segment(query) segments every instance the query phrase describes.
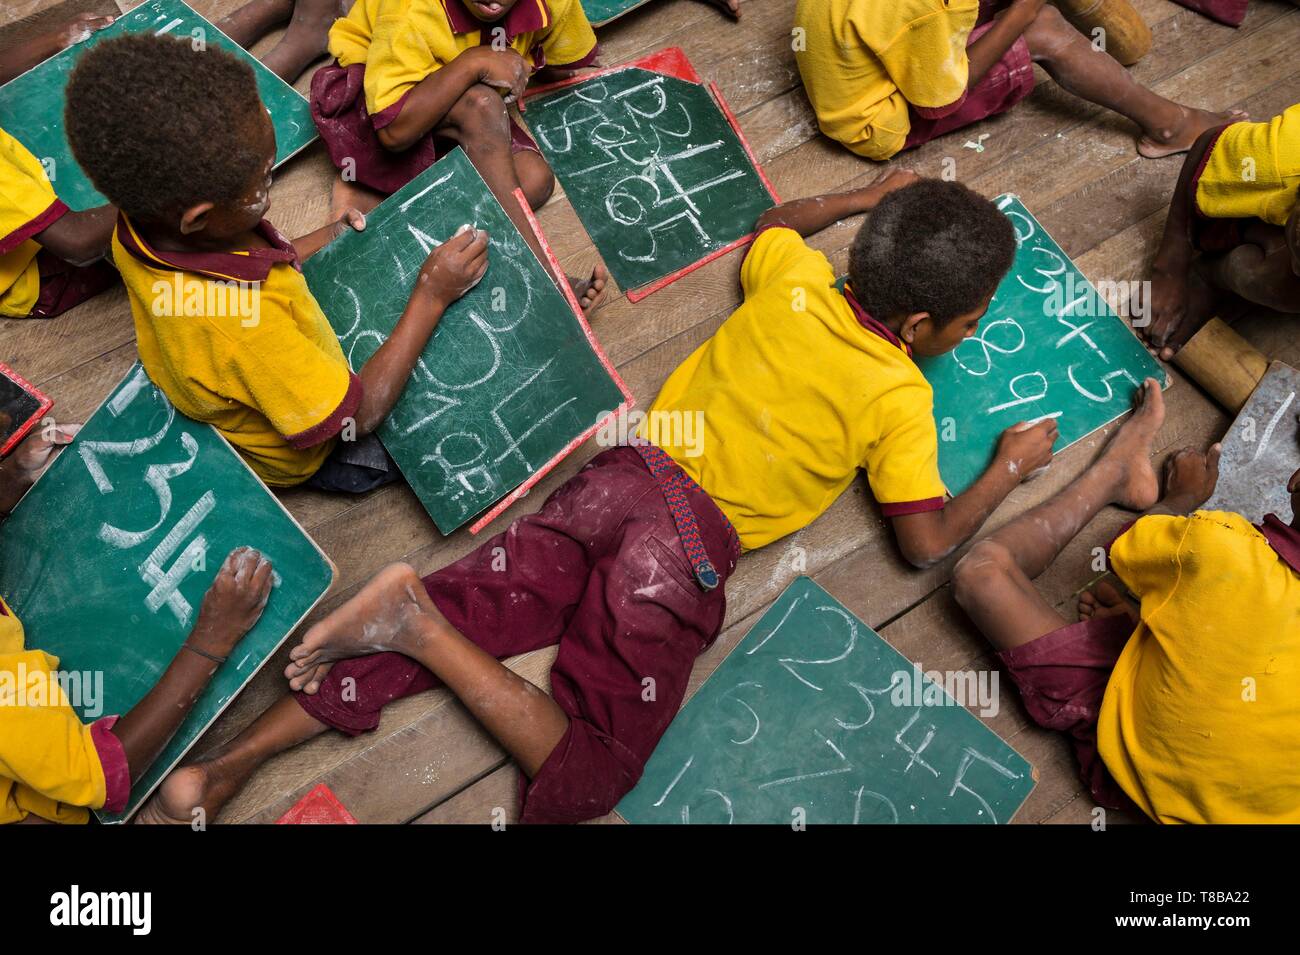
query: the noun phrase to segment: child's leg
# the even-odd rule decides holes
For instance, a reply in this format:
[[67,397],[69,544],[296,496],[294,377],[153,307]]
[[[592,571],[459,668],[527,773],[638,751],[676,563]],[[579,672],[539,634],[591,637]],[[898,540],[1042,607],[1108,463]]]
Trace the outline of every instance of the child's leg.
[[1096,50],[1087,38],[1067,22],[1055,6],[1046,5],[1024,35],[1034,61],[1042,65],[1058,84],[1076,96],[1115,111],[1137,123],[1144,131],[1138,142],[1138,151],[1147,158],[1158,158],[1187,150],[1205,130],[1244,118],[1238,113],[1222,114],[1186,107],[1163,98],[1137,83],[1118,61]]
[[349,0],[251,0],[245,6],[235,11],[218,23],[218,27],[240,45],[246,49],[288,20],[288,28],[278,44],[262,58],[263,64],[280,78],[292,84],[310,64],[325,53],[329,28],[336,19],[346,14]]
[[1300,312],[1300,279],[1293,270],[1292,256],[1282,229],[1261,223],[1252,223],[1245,242],[1228,253],[1213,260],[1208,269],[1211,282],[1215,285],[1233,292],[1248,301],[1283,312]]
[[1159,482],[1149,460],[1153,440],[1164,419],[1163,395],[1154,379],[1148,379],[1137,393],[1135,411],[1115,435],[1100,458],[1062,492],[976,543],[953,571],[954,597],[994,646],[1001,651],[1018,647],[1068,624],[1031,584],[1104,505],[1114,504],[1141,511],[1153,505],[1158,498]]

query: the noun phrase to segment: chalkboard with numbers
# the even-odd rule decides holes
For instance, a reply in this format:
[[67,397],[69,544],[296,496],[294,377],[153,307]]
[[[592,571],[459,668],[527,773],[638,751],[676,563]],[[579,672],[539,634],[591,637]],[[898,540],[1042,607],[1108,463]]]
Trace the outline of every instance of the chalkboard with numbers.
[[1001,431],[1019,422],[1056,418],[1060,433],[1054,448],[1057,453],[1130,410],[1135,388],[1148,376],[1167,384],[1166,372],[1015,195],[1003,195],[995,201],[1015,226],[1018,248],[1012,269],[999,286],[976,335],[945,355],[917,361],[934,390],[934,414],[938,427],[940,472],[951,494],[966,490],[990,464]]
[[631,398],[586,326],[543,268],[463,152],[457,148],[396,193],[368,215],[366,230],[344,234],[303,264],[308,283],[335,330],[354,370],[359,370],[388,337],[405,308],[418,273],[429,252],[464,225],[487,230],[490,238],[488,271],[480,283],[446,311],[389,418],[380,427],[378,435],[439,529],[448,534],[508,495],[534,483]]
[[85,721],[127,712],[157,682],[194,624],[205,593],[229,552],[242,545],[257,548],[273,562],[274,588],[261,619],[236,647],[150,770],[134,785],[128,810],[121,815],[99,814],[103,822],[120,822],[132,814],[329,589],[335,576],[332,564],[216,430],[181,416],[137,364],[15,509],[0,531],[0,591],[24,625],[28,647],[56,655],[64,672],[102,675],[102,698],[92,692],[71,701]]
[[[678,714],[653,754],[637,786],[616,808],[628,822],[705,824],[752,823],[789,825],[801,817],[808,824],[1008,823],[1030,793],[1037,779],[1031,765],[977,718],[809,578],[801,577],[789,586]],[[998,699],[996,674],[969,672],[952,685],[970,697],[967,706],[990,705]]]
[[634,301],[701,264],[747,241],[759,216],[775,204],[773,194],[715,88],[705,86],[680,50],[675,48],[529,96],[523,116],[539,146],[617,283]]
[[106,198],[98,192],[74,159],[62,125],[68,80],[74,66],[85,51],[106,40],[126,34],[159,34],[187,39],[198,49],[213,46],[235,54],[253,67],[260,95],[274,123],[277,143],[277,166],[311,143],[317,136],[308,101],[181,0],[150,0],[117,18],[113,23],[0,87],[0,125],[44,164],[57,196],[75,212],[106,204]]

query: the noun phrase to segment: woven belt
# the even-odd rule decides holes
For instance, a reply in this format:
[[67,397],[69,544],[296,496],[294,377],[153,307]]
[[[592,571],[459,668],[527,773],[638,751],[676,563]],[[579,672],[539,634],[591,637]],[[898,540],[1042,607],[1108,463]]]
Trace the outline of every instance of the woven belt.
[[719,585],[719,575],[709,559],[698,526],[696,516],[688,501],[686,492],[695,484],[669,455],[657,446],[641,441],[634,441],[630,445],[640,455],[650,472],[659,480],[662,492],[675,524],[686,555],[698,584],[705,591],[713,591]]

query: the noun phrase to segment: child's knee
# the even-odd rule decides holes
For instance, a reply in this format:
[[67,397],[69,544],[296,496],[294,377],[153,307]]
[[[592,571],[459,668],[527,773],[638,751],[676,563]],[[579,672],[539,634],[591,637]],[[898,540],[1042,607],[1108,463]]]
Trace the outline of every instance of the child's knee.
[[547,163],[539,154],[527,150],[515,153],[515,166],[520,185],[532,209],[536,210],[546,203],[554,192],[555,176]]
[[954,597],[961,606],[968,611],[982,603],[995,588],[997,584],[1009,578],[1016,566],[1014,556],[1005,545],[986,539],[975,543],[968,552],[954,567],[952,581]]
[[501,94],[496,90],[483,84],[474,84],[464,92],[446,116],[448,120],[461,134],[463,138],[474,140],[489,137],[500,138],[509,134],[507,111]]
[[1047,61],[1052,59],[1080,35],[1063,16],[1057,7],[1046,3],[1026,30],[1024,36],[1033,58],[1037,61]]

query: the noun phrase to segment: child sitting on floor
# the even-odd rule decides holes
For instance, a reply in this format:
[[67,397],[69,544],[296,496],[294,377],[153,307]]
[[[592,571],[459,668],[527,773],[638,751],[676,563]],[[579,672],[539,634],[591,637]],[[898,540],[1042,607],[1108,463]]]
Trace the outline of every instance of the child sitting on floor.
[[[0,127],[0,318],[54,318],[116,283],[119,274],[106,262],[99,261],[108,249],[117,213],[109,206],[74,213],[58,199],[40,161]],[[246,49],[285,21],[290,23],[281,41],[263,58],[264,65],[290,84],[324,51],[328,26],[342,11],[340,0],[253,0],[218,23],[217,27]],[[0,85],[114,22],[115,17],[84,13],[52,31],[0,52]]]
[[1203,131],[1233,117],[1185,107],[1165,99],[1134,81],[1122,64],[1100,51],[1043,0],[798,0],[795,27],[805,32],[795,58],[822,131],[862,157],[885,161],[899,152],[1010,109],[1030,94],[1034,85],[1033,63],[1039,63],[1066,91],[1128,117],[1141,128],[1137,151],[1148,159],[1186,151]]
[[[541,207],[553,192],[555,177],[530,136],[507,114],[508,103],[520,101],[534,71],[571,71],[592,65],[598,53],[596,39],[578,0],[358,0],[349,15],[333,24],[329,47],[338,64],[321,69],[312,80],[312,110],[316,123],[345,184],[353,180],[384,195],[391,194],[455,146],[460,145],[540,261],[547,260],[513,192],[521,188],[533,210]],[[596,304],[608,275],[603,265],[598,265],[590,280],[573,284],[584,311]],[[362,209],[378,200],[359,197],[355,201]],[[357,189],[344,189],[344,195],[356,196]]]
[[[255,550],[240,548],[230,553],[205,597],[195,627],[157,683],[127,714],[100,718],[88,726],[80,721],[58,679],[59,659],[25,645],[24,628],[5,601],[0,598],[0,824],[30,822],[85,823],[92,808],[120,813],[127,804],[132,783],[143,775],[179,727],[221,663],[258,620],[271,592],[272,565]],[[78,431],[74,425],[28,436],[0,465],[0,521]]]
[[[171,775],[143,819],[186,822],[196,805],[216,813],[267,757],[333,728],[353,735],[374,729],[389,701],[446,684],[516,760],[529,781],[523,793],[524,822],[574,822],[603,815],[630,789],[680,706],[694,662],[718,635],[725,613],[724,586],[741,552],[789,535],[817,519],[863,468],[908,557],[920,565],[938,560],[969,537],[1020,479],[1050,462],[1056,423],[1011,427],[1001,439],[994,463],[972,489],[945,503],[930,390],[910,356],[943,354],[972,334],[1015,255],[1013,227],[992,203],[962,186],[895,173],[864,189],[787,203],[766,213],[741,269],[745,303],[669,378],[651,412],[703,414],[703,451],[642,443],[603,451],[533,513],[520,518],[474,553],[422,580],[408,565],[390,565],[351,600],[306,633],[286,672],[293,690],[214,756]],[[870,213],[853,248],[850,287],[841,293],[829,260],[803,243],[804,236],[864,211]],[[559,643],[548,697],[497,660]]]
[[[195,53],[188,42],[165,36],[124,36],[101,44],[82,57],[69,82],[66,124],[75,155],[97,186],[121,211],[112,245],[113,258],[127,286],[141,360],[151,379],[184,415],[216,426],[267,484],[284,487],[305,483],[324,489],[362,492],[397,479],[398,473],[375,439],[366,440],[390,412],[445,309],[483,276],[487,268],[487,233],[465,230],[434,250],[423,265],[407,307],[392,334],[356,374],[352,373],[336,336],[305,282],[299,264],[346,227],[364,228],[362,214],[352,209],[343,219],[290,243],[266,221],[276,136],[249,66],[217,48]],[[140,98],[134,91],[150,86],[168,90],[166,98]]]
[[1166,361],[1213,315],[1224,291],[1245,301],[1289,313],[1300,312],[1300,105],[1293,105],[1268,122],[1234,124],[1204,132],[1186,158],[1174,194],[1159,251],[1152,267],[1152,323],[1139,331]]
[[[1300,765],[1294,744],[1300,733],[1300,471],[1287,483],[1296,517],[1290,527],[1271,514],[1257,527],[1238,514],[1197,510],[1215,490],[1219,446],[1204,455],[1187,448],[1167,461],[1164,499],[1148,457],[1165,412],[1158,383],[1149,378],[1138,391],[1135,413],[1117,432],[1098,461],[1058,495],[977,542],[954,569],[954,596],[996,649],[1035,723],[1070,735],[1090,795],[1101,807],[1138,808],[1157,822],[1300,823]],[[1146,512],[1110,545],[1111,569],[1141,603],[1131,609],[1114,588],[1102,583],[1079,599],[1080,622],[1069,624],[1031,583],[1107,503]]]

